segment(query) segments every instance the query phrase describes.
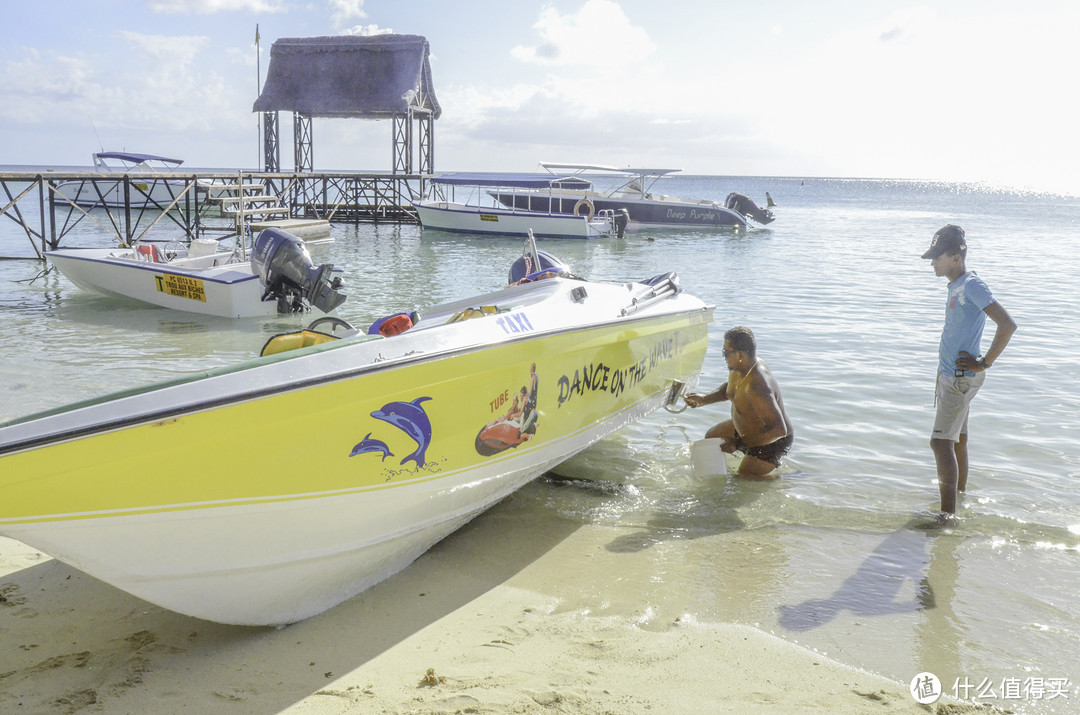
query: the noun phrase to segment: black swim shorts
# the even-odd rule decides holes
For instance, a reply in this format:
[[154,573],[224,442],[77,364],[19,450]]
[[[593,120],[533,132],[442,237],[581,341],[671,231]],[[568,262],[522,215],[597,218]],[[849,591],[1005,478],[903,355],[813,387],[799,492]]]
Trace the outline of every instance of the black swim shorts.
[[793,432],[769,444],[752,447],[747,447],[743,442],[741,436],[737,436],[736,449],[748,455],[779,467],[783,456],[789,452],[793,443],[794,436]]

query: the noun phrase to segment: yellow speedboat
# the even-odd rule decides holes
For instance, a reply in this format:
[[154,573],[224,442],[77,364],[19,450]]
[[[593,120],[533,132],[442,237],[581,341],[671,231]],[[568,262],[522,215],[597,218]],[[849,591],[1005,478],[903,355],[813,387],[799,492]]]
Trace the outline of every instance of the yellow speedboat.
[[180,613],[223,623],[256,625],[293,623],[338,604],[405,567],[441,538],[530,480],[621,427],[676,398],[675,384],[695,382],[703,361],[713,308],[681,291],[673,273],[643,283],[601,284],[575,279],[533,247],[515,265],[511,285],[492,293],[431,308],[423,317],[405,316],[388,333],[345,337],[317,329],[273,339],[258,358],[240,364],[67,407],[0,425],[0,531],[125,591]]

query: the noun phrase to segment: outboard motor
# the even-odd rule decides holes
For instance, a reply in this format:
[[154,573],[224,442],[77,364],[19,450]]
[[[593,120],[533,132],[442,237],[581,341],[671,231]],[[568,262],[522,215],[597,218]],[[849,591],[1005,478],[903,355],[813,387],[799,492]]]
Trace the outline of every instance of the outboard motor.
[[774,220],[774,216],[770,210],[758,207],[750,198],[740,193],[732,192],[727,197],[725,201],[725,207],[736,211],[745,217],[749,218],[763,225],[770,223]]
[[623,239],[630,220],[628,209],[620,208],[614,212],[613,218],[615,230],[616,238]]
[[253,243],[251,261],[252,272],[257,275],[264,288],[263,300],[277,298],[278,313],[298,312],[309,309],[312,304],[324,312],[330,312],[344,301],[346,296],[338,292],[342,285],[341,278],[332,277],[333,264],[326,264],[316,267],[313,263],[304,242],[296,236],[278,228],[268,228],[261,231]]

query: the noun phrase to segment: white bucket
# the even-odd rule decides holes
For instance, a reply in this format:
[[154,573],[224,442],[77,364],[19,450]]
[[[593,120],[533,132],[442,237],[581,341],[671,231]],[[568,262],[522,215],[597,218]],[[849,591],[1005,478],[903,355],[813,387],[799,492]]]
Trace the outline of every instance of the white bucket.
[[719,476],[728,474],[726,454],[721,451],[722,439],[716,438],[706,438],[691,443],[691,456],[695,474],[700,477]]

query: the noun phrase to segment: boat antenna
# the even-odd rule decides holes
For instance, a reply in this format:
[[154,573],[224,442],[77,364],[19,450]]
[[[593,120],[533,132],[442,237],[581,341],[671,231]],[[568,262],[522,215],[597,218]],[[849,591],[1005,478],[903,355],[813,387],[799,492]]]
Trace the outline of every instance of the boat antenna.
[[98,132],[91,116],[90,120],[93,130],[101,148],[101,152],[105,151]]

